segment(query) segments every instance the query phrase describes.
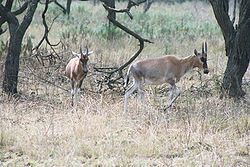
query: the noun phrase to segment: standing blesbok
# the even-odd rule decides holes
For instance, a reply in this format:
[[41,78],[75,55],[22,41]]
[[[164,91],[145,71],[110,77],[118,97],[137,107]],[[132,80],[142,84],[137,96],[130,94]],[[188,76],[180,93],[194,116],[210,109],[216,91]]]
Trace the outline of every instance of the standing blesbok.
[[[180,94],[180,90],[175,85],[185,73],[194,68],[198,67],[199,69],[203,69],[205,74],[208,74],[209,72],[207,64],[207,44],[205,41],[202,45],[202,52],[199,54],[195,48],[194,53],[196,55],[189,56],[185,58],[178,58],[173,55],[168,55],[163,57],[155,58],[140,60],[130,65],[129,69],[125,78],[125,87],[129,81],[129,76],[132,75],[133,77],[133,83],[130,88],[126,91],[125,96],[124,107],[124,111],[128,111],[127,110],[128,97],[137,89],[142,101],[144,101],[144,95],[143,84],[160,85],[164,83],[168,83],[171,85],[170,94],[169,104],[168,104],[167,108],[171,107],[172,104],[177,98]],[[177,94],[174,97],[174,91]]]
[[67,77],[71,80],[71,91],[72,99],[71,103],[72,107],[74,105],[73,100],[74,100],[74,96],[76,93],[77,95],[80,90],[83,80],[87,75],[88,71],[88,67],[87,64],[89,59],[88,56],[94,52],[92,51],[88,52],[88,47],[86,47],[86,52],[82,53],[82,49],[80,46],[80,53],[78,53],[72,52],[72,53],[75,57],[70,60],[66,67],[65,73]]

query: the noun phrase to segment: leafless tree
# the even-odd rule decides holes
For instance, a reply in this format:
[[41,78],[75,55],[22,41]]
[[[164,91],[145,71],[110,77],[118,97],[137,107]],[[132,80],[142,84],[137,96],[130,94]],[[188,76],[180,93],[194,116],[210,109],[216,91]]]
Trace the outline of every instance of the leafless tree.
[[[16,94],[17,92],[18,75],[19,69],[19,60],[21,49],[21,45],[24,35],[32,20],[34,14],[36,10],[39,0],[31,0],[25,1],[21,7],[16,11],[11,11],[12,6],[13,4],[13,0],[7,0],[5,4],[6,5],[0,4],[0,14],[1,18],[0,19],[2,24],[6,22],[8,23],[9,28],[10,38],[7,57],[6,57],[4,73],[3,86],[3,91],[9,94]],[[18,20],[16,15],[19,14],[24,13],[22,12],[26,12],[21,22]]]
[[[9,36],[9,44],[5,63],[4,68],[4,74],[2,86],[4,92],[8,93],[13,95],[17,93],[18,76],[19,70],[19,62],[22,43],[24,35],[32,21],[35,12],[40,1],[41,0],[29,0],[23,1],[21,6],[18,10],[14,11],[11,10],[14,2],[13,0],[6,0],[5,4],[0,4],[0,25],[1,33],[7,32],[1,29],[3,24],[7,23],[8,25],[10,35]],[[35,48],[38,49],[44,40],[50,45],[53,46],[48,39],[49,28],[46,22],[45,14],[46,14],[48,8],[48,4],[52,1],[46,0],[45,3],[45,8],[42,14],[43,22],[45,29],[44,35],[42,39],[39,43]],[[17,18],[17,15],[25,13],[22,20]]]

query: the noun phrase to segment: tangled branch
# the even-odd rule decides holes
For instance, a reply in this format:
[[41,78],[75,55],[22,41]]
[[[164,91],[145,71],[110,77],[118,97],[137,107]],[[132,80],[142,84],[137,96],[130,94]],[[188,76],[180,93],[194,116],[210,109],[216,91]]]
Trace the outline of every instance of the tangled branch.
[[47,13],[49,2],[50,4],[49,0],[46,0],[45,7],[45,8],[42,14],[42,18],[44,27],[45,28],[43,37],[37,45],[38,46],[36,46],[32,49],[35,50],[39,49],[39,48],[43,42],[45,40],[49,45],[50,46],[52,47],[57,46],[60,44],[60,40],[57,44],[53,44],[49,41],[48,36],[50,30],[54,22],[59,15],[58,15],[53,19],[50,29],[48,26],[46,20],[46,11]]
[[[144,47],[144,42],[153,43],[150,40],[143,38],[139,35],[122,24],[116,20],[112,17],[108,15],[107,17],[109,20],[111,22],[117,27],[129,34],[139,41],[139,48],[128,61],[119,67],[100,68],[96,67],[94,68],[97,72],[101,73],[100,72],[104,74],[104,78],[101,80],[96,81],[101,85],[100,87],[100,91],[101,91],[102,85],[105,84],[109,87],[107,88],[113,89],[115,84],[117,87],[118,85],[122,87],[123,83],[123,80],[121,81],[119,80],[123,79],[123,74],[122,71],[125,68],[137,58],[142,51]],[[141,1],[136,3],[131,0],[129,0],[127,7],[128,8],[122,9],[118,9],[112,8],[103,3],[104,8],[109,12],[126,13],[131,18],[129,19],[133,19],[133,17],[130,11],[133,6],[137,6],[142,3],[146,2],[146,0]]]

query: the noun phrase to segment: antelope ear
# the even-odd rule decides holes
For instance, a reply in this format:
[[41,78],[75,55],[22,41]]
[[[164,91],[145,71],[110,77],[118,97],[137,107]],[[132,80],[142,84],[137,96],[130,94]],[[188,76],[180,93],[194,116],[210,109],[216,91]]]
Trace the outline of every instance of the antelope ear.
[[72,51],[73,56],[81,57],[81,54],[75,53],[77,52]]
[[198,53],[196,49],[194,49],[194,53],[197,57],[198,55]]
[[89,51],[87,56],[91,55],[93,52],[94,51]]
[[86,52],[82,55],[88,56],[92,54],[93,52],[94,51],[89,51],[87,54]]

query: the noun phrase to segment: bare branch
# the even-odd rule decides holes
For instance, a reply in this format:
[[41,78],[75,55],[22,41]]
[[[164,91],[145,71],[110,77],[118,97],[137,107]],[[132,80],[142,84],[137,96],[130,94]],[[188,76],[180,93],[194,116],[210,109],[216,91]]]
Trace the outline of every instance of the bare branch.
[[7,0],[5,4],[5,9],[6,7],[7,11],[11,11],[12,6],[14,1],[12,0]]
[[[45,8],[42,14],[43,24],[45,29],[43,37],[37,45],[37,46],[34,47],[33,50],[36,50],[40,47],[44,40],[48,43],[51,47],[59,45],[60,41],[56,44],[51,44],[51,43],[48,38],[49,30],[50,32],[51,26],[49,29],[46,21],[46,15],[45,17],[48,8],[49,0],[46,0],[45,7]],[[51,25],[52,27],[52,24],[53,24],[55,20],[59,15],[57,15],[53,20],[53,21]]]
[[7,21],[8,22],[10,22],[18,25],[19,24],[18,21],[13,14],[9,11],[8,10],[6,7],[1,4],[0,5],[0,16],[1,14],[0,20],[3,20],[3,23]]
[[153,0],[147,0],[147,1],[144,6],[144,13],[146,13],[149,9],[153,3],[155,1]]
[[138,40],[140,44],[140,48],[139,49],[129,60],[130,61],[128,61],[117,69],[113,71],[109,72],[112,73],[122,70],[132,62],[134,61],[136,57],[140,54],[144,47],[144,42],[152,43],[154,43],[150,41],[150,40],[142,38],[141,36],[132,31],[126,27],[124,26],[120,23],[112,18],[108,18],[113,24],[126,32],[134,37]]
[[67,12],[66,8],[62,5],[56,0],[54,0],[54,3],[61,8],[64,14],[68,13]]
[[[111,22],[116,26],[127,33],[135,38],[139,41],[139,48],[127,62],[119,67],[101,68],[94,68],[97,72],[101,72],[108,75],[103,77],[103,79],[98,81],[98,85],[100,86],[100,90],[102,88],[102,84],[106,84],[107,85],[109,89],[111,89],[119,87],[119,85],[123,84],[123,81],[121,81],[122,77],[123,79],[122,70],[126,67],[137,58],[142,51],[144,47],[144,42],[154,43],[150,41],[150,40],[142,38],[142,37],[133,31],[123,25],[115,19],[109,15],[107,17],[109,20]],[[104,3],[103,4],[104,7],[108,12],[113,11],[119,13],[124,13],[128,14],[131,19],[133,19],[133,17],[131,13],[130,14],[130,10],[133,6],[137,6],[141,3],[145,2],[146,0],[141,1],[137,3],[134,2],[130,0],[128,3],[127,8],[125,9],[115,9],[108,6]],[[101,0],[102,2],[105,0]]]
[[7,28],[3,30],[0,26],[0,35],[5,33],[7,30]]
[[11,13],[15,14],[13,15],[18,15],[22,13],[27,9],[28,5],[28,1],[26,1],[19,9]]
[[[136,57],[140,54],[144,47],[144,42],[152,43],[154,43],[149,40],[143,38],[139,35],[134,32],[123,25],[114,19],[112,17],[108,16],[109,21],[113,23],[113,24],[121,29],[134,37],[139,40],[140,46],[139,50],[129,59],[130,60],[118,68],[112,71],[105,73],[109,73],[111,74],[122,70],[132,62],[134,61]],[[126,9],[116,9],[108,7],[107,5],[103,3],[103,5],[106,10],[110,10],[122,13],[127,13],[129,12],[131,14],[129,11],[130,11],[131,7],[132,7],[139,4],[140,3],[136,3],[130,0],[128,4]],[[139,2],[142,3],[142,2],[143,1]],[[131,20],[133,17],[131,18],[130,16]]]
[[44,83],[49,84],[58,88],[66,92],[68,92],[70,91],[60,86],[49,80],[44,78],[39,75],[37,75],[35,71],[30,68],[31,67],[27,65],[27,67],[26,65],[27,69],[30,71],[30,75],[31,74],[37,78],[38,79],[40,79],[38,80]]
[[[28,6],[28,2],[25,2],[19,9],[11,13],[16,16],[17,15],[21,14],[22,13],[26,10]],[[13,2],[12,0],[8,0],[7,2],[6,0],[5,8],[4,6],[6,12],[11,12],[11,7],[12,9]],[[0,35],[6,32],[7,29],[3,30],[1,27],[6,21],[9,21],[5,19],[7,18],[1,17],[0,16]]]
[[[142,0],[142,1],[136,3],[131,0],[129,0],[127,7],[128,8],[122,9],[118,9],[112,8],[108,6],[104,3],[103,4],[104,8],[109,11],[113,11],[117,13],[127,13],[130,18],[133,19],[133,17],[130,11],[132,7],[136,6],[140,6],[138,5],[147,1],[146,0]],[[101,0],[102,2],[104,1],[102,0]]]

